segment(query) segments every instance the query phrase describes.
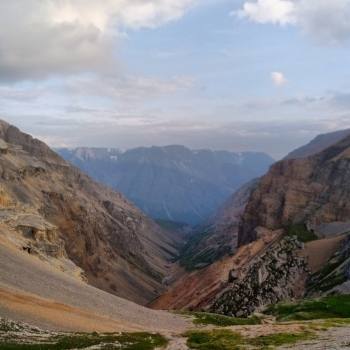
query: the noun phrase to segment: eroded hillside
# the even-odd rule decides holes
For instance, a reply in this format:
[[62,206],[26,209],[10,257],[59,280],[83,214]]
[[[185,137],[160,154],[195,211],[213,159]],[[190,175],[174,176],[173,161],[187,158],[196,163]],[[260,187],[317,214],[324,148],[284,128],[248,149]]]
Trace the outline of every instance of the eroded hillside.
[[132,205],[121,195],[95,182],[78,170],[67,163],[44,144],[1,120],[0,126],[0,218],[1,236],[12,241],[18,247],[18,253],[35,255],[84,280],[92,285],[114,294],[143,304],[147,303],[160,294],[163,289],[162,281],[168,275],[170,262],[177,253],[177,243],[173,237],[162,229]]

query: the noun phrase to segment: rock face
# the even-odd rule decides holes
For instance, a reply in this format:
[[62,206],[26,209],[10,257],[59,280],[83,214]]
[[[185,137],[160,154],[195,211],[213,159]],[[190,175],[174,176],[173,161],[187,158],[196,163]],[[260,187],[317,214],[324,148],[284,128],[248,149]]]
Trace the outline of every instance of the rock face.
[[272,158],[263,153],[235,153],[223,151],[200,150],[195,151],[182,146],[169,146],[165,147],[138,148],[122,152],[115,149],[105,149],[83,148],[70,150],[64,149],[57,150],[65,159],[77,166],[99,181],[108,185],[121,192],[146,213],[156,219],[168,220],[195,225],[207,219],[241,186],[252,179],[264,174],[273,162]]
[[258,178],[244,185],[229,198],[229,199],[207,223],[197,228],[188,242],[182,251],[180,263],[189,270],[191,270],[205,267],[228,254],[232,254],[236,251],[238,235],[238,229],[240,220],[251,193],[256,187],[258,183]]
[[[276,207],[274,215],[265,215],[272,221],[276,220],[279,215],[278,211],[282,210],[284,199],[283,195],[285,178],[280,177],[281,188],[277,188],[275,194],[269,197],[265,192],[270,191],[270,184],[265,184],[266,177],[254,180],[244,185],[230,197],[207,224],[197,229],[192,240],[188,243],[184,252],[185,266],[196,268],[206,266],[226,254],[235,252],[237,246],[239,226],[241,219],[252,193],[257,196],[265,185],[265,191],[260,196],[262,202],[267,201],[266,206]],[[291,189],[286,196],[294,203],[296,214],[308,200],[306,194],[310,189],[304,190],[299,180],[304,176],[308,176],[308,172],[312,171],[313,165],[304,159],[321,151],[350,135],[350,130],[343,130],[318,136],[308,144],[290,153],[283,162],[278,164],[272,168],[268,176],[276,181],[275,173],[283,172],[287,174]],[[338,222],[330,224],[318,225],[312,228],[322,236],[343,232],[350,231],[350,223]],[[251,225],[250,232],[240,236],[239,245],[250,242],[256,238],[254,231],[255,227],[266,225],[255,218],[255,209],[251,209],[251,214],[245,214],[246,225]],[[270,229],[276,229],[286,225],[287,219],[283,224],[277,223],[265,226]],[[265,216],[260,206],[259,211],[261,216]],[[293,163],[291,159],[299,159]],[[289,164],[293,164],[293,170]],[[250,215],[249,221],[246,219]]]
[[303,297],[303,286],[308,275],[307,263],[298,255],[298,251],[303,248],[296,238],[286,237],[271,246],[269,250],[260,255],[256,256],[252,262],[245,268],[244,277],[239,279],[234,271],[231,271],[229,284],[221,292],[216,298],[210,310],[214,312],[237,317],[248,316],[269,304],[273,304],[283,300]]
[[3,232],[9,232],[10,236],[20,235],[24,241],[23,246],[29,253],[37,252],[39,255],[58,258],[63,257],[67,258],[82,269],[89,283],[106,291],[143,304],[147,303],[156,297],[163,289],[162,280],[168,273],[169,263],[177,253],[177,243],[173,237],[162,229],[131,204],[121,195],[95,182],[61,158],[44,144],[5,122],[0,121],[0,134],[1,144],[6,145],[6,152],[0,153],[0,224]]
[[292,224],[304,223],[310,230],[317,231],[326,224],[350,222],[350,201],[348,200],[350,192],[350,136],[343,140],[320,153],[305,159],[286,160],[276,163],[260,182],[257,189],[252,193],[241,223],[239,234],[239,245],[248,243],[256,239],[255,228],[261,226],[273,230],[282,228]]

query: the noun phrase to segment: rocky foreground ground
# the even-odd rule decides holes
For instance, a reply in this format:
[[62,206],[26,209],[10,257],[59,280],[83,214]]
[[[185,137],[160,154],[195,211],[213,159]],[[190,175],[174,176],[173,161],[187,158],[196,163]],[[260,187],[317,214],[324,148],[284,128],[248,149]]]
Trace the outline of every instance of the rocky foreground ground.
[[350,349],[350,320],[345,319],[323,320],[304,322],[296,322],[278,323],[270,319],[266,319],[260,324],[252,324],[229,326],[220,326],[206,323],[207,319],[193,315],[184,317],[192,319],[193,323],[186,332],[181,334],[171,333],[162,334],[142,332],[126,333],[71,333],[48,331],[22,323],[6,320],[0,318],[0,350],[62,350],[67,349],[112,350],[116,349],[133,350],[189,350],[193,349],[206,350],[266,349],[324,350],[328,349],[341,350]]

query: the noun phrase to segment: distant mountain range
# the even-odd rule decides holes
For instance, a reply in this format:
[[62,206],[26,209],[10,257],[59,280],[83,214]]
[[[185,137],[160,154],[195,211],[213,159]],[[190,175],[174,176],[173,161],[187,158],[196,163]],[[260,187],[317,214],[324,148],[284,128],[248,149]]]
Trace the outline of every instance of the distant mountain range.
[[56,151],[64,158],[84,171],[95,179],[121,192],[147,214],[154,218],[196,225],[211,216],[240,186],[249,181],[264,174],[274,161],[268,154],[255,152],[236,153],[225,151],[199,150],[192,150],[182,146],[175,146],[140,148],[133,149],[123,152],[117,149],[95,148],[57,149]]

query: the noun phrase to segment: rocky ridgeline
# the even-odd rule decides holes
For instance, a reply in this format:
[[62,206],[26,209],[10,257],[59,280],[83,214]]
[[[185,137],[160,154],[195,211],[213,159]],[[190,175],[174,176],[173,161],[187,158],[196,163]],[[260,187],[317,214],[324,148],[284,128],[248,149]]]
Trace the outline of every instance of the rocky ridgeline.
[[302,296],[303,292],[303,284],[308,275],[307,262],[297,254],[302,248],[302,244],[294,237],[286,237],[271,246],[266,252],[259,256],[256,256],[247,268],[242,278],[237,277],[236,272],[232,271],[230,274],[230,283],[216,298],[210,309],[213,312],[237,317],[248,316],[267,305],[284,300]]

